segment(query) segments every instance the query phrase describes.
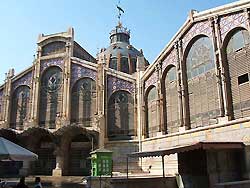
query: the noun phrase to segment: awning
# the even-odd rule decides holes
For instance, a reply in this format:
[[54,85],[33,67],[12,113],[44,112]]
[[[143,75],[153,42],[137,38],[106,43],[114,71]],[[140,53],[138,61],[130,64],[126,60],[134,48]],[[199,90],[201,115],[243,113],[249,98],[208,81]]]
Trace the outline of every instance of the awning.
[[156,157],[168,155],[178,153],[194,150],[199,149],[207,150],[214,149],[212,150],[221,149],[240,149],[244,148],[244,143],[242,142],[198,142],[193,144],[177,146],[162,150],[158,150],[141,152],[136,152],[129,154],[128,153],[128,157],[134,158],[149,157]]

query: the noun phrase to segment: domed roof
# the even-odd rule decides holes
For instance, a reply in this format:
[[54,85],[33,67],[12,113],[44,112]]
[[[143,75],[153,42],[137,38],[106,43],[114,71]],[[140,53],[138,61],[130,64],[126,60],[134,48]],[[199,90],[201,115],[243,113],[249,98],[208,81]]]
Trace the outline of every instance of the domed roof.
[[104,54],[107,58],[109,60],[108,64],[109,68],[110,68],[127,73],[132,73],[136,71],[136,65],[137,57],[143,57],[143,53],[139,51],[131,45],[129,41],[130,37],[130,31],[126,28],[124,28],[120,22],[119,22],[117,26],[110,33],[110,46],[106,49],[102,49],[100,54]]

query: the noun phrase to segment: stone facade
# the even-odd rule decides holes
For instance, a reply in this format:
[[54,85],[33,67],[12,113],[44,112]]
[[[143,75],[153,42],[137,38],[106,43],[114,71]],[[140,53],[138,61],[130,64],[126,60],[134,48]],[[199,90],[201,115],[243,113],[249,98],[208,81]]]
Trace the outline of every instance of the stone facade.
[[[38,45],[37,56],[31,68],[15,76],[11,70],[7,75],[4,85],[0,87],[0,134],[13,140],[18,141],[40,155],[50,158],[44,173],[51,174],[78,175],[82,169],[88,175],[89,163],[87,159],[89,151],[98,147],[104,147],[114,152],[114,170],[124,172],[126,168],[126,154],[139,151],[151,151],[189,144],[200,141],[243,142],[248,145],[250,131],[249,127],[250,109],[249,87],[250,43],[250,5],[248,1],[241,1],[201,12],[191,11],[188,19],[151,65],[148,64],[141,51],[136,50],[129,42],[130,33],[120,24],[112,32],[110,37],[111,41],[110,47],[102,49],[96,59],[74,41],[74,32],[71,27],[67,32],[45,36],[41,34],[38,39]],[[161,174],[161,158],[147,158],[130,161],[132,172],[146,172],[152,174]],[[170,175],[178,172],[178,155],[174,154],[165,157],[165,173]],[[32,174],[43,168],[46,160],[41,157],[39,162],[25,166]],[[15,94],[19,87],[25,87],[30,92],[27,99],[12,96],[22,96]],[[246,166],[243,176],[250,177],[249,158],[245,160]],[[14,126],[17,118],[21,119],[22,126]],[[217,173],[210,169],[211,182]],[[245,155],[249,155],[250,151],[246,150]],[[19,109],[26,109],[25,114]]]

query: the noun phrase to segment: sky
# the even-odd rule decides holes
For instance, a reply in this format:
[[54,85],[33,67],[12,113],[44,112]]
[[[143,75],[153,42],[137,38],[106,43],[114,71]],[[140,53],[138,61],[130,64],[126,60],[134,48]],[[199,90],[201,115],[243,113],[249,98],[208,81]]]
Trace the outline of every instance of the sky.
[[[30,66],[36,53],[36,44],[39,33],[49,34],[67,31],[68,27],[73,27],[75,32],[75,40],[86,50],[95,57],[97,53],[100,49],[109,45],[109,32],[117,25],[117,10],[116,6],[119,0],[25,0],[2,0],[0,6],[0,40],[2,44],[0,46],[0,85],[4,82],[6,72],[11,68],[15,68],[16,75]],[[179,29],[183,25],[187,18],[189,11],[193,9],[200,11],[229,3],[236,0],[120,0],[120,5],[126,12],[122,16],[123,25],[131,30],[131,44],[138,49],[142,49],[146,58],[152,63],[157,56]]]

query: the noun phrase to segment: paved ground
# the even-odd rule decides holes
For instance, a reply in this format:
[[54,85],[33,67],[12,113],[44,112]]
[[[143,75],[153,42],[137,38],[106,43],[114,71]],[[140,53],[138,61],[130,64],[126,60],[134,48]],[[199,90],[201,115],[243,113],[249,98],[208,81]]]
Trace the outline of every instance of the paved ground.
[[[79,187],[84,187],[84,184],[83,186],[82,181],[83,177],[79,176],[65,176],[61,177],[43,176],[38,176],[41,177],[41,181],[44,188],[59,187],[67,188],[68,187],[74,187],[72,188]],[[6,181],[7,181],[10,186],[12,186],[19,182],[19,178],[2,178]],[[26,177],[26,183],[30,186],[28,187],[33,187],[35,178],[37,176],[28,176],[30,177]]]

